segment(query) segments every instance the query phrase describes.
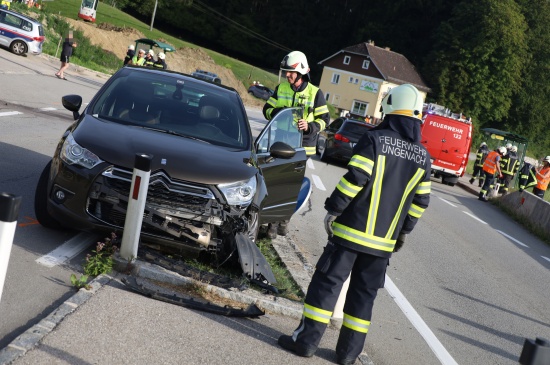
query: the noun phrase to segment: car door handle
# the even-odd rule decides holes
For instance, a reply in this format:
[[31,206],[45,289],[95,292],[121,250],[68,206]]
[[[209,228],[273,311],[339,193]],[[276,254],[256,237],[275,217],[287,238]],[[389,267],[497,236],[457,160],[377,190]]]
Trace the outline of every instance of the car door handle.
[[297,172],[300,172],[304,170],[305,169],[305,165],[301,164],[299,164],[293,169]]

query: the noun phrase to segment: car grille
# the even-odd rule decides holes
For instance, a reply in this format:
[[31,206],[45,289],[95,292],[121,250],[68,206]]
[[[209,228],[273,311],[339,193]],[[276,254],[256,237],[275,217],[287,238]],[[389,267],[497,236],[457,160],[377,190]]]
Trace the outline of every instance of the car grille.
[[[208,187],[198,186],[173,180],[163,171],[151,172],[144,215],[152,214],[151,209],[169,216],[212,223],[212,216],[217,209],[218,205],[212,192]],[[132,178],[132,172],[118,168],[109,168],[97,179],[89,195],[88,213],[100,220],[112,225],[120,227],[124,225],[125,216]]]

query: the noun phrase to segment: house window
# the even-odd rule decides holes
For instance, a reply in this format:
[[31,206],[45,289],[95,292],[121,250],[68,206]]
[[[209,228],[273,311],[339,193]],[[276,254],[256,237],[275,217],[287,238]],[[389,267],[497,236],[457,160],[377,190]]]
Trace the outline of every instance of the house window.
[[362,68],[364,69],[368,69],[370,64],[370,60],[364,60],[363,63]]
[[327,101],[331,100],[330,99],[331,94],[330,93],[326,93],[325,96],[325,100]]
[[344,59],[343,63],[346,65],[349,65],[350,63],[351,57],[349,56],[345,56]]
[[358,84],[358,78],[356,78],[355,77],[354,84]]
[[354,114],[358,115],[365,116],[367,115],[368,103],[362,102],[363,101],[354,100],[353,103],[351,112]]
[[334,84],[338,84],[339,83],[340,75],[335,73],[335,74],[332,75],[332,80],[330,81]]
[[348,81],[349,83],[353,83],[354,79],[353,77],[349,77]]

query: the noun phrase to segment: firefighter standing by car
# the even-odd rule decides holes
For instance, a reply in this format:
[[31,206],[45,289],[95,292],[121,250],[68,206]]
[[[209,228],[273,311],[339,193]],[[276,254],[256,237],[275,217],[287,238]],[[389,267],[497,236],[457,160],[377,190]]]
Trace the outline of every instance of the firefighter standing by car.
[[537,182],[535,187],[533,189],[533,194],[544,200],[545,191],[547,190],[550,179],[550,156],[546,156],[543,160],[543,165],[537,168],[536,169],[536,178]]
[[498,172],[498,179],[503,177],[500,167],[500,161],[501,157],[505,155],[507,151],[505,147],[503,146],[493,151],[489,152],[485,160],[483,167],[483,171],[485,176],[483,185],[480,191],[478,199],[485,202],[489,201],[486,199],[487,191],[494,188],[495,172]]
[[329,322],[344,281],[350,276],[350,282],[343,311],[344,317],[336,348],[338,364],[353,364],[363,349],[371,319],[373,305],[379,288],[383,288],[386,270],[392,253],[398,251],[429,203],[431,186],[430,177],[431,166],[429,153],[421,143],[421,128],[423,99],[417,89],[408,83],[391,89],[382,101],[382,107],[385,115],[381,124],[364,134],[354,148],[354,154],[348,165],[348,170],[325,203],[326,211],[325,226],[329,240],[318,262],[306,295],[302,320],[292,336],[282,335],[278,341],[280,346],[306,358],[313,355]]
[[512,184],[514,177],[517,172],[519,168],[519,162],[517,154],[517,146],[513,146],[510,142],[506,146],[507,151],[506,155],[501,158],[500,165],[501,171],[503,175],[503,178],[499,180],[500,186],[499,193],[504,195],[508,193],[511,184]]
[[147,67],[153,67],[155,62],[154,56],[155,56],[154,50],[153,49],[149,49],[145,56],[145,60],[143,65]]
[[[317,87],[310,83],[309,72],[310,70],[306,56],[301,51],[293,51],[286,55],[283,59],[280,65],[280,70],[286,73],[286,81],[280,83],[275,89],[274,93],[267,101],[263,108],[263,113],[266,119],[271,120],[281,110],[286,107],[291,107],[300,106],[304,107],[304,114],[302,119],[298,120],[297,125],[298,129],[302,132],[302,144],[308,157],[314,155],[319,132],[324,130],[330,119],[329,112],[323,92]],[[279,222],[277,229],[275,224],[271,224],[267,235],[271,238],[275,238],[277,234],[285,236],[288,232],[288,221]]]
[[489,149],[486,143],[482,142],[476,154],[476,159],[474,165],[474,170],[471,178],[469,181],[472,185],[477,178],[479,178],[478,186],[481,187],[483,184],[483,180],[484,176],[483,171],[483,166],[485,159],[489,153]]

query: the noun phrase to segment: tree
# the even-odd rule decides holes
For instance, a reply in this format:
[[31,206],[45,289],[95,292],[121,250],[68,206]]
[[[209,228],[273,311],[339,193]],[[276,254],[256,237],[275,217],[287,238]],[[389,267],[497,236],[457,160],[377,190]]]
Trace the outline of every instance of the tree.
[[471,116],[482,125],[490,125],[501,122],[507,117],[511,107],[515,90],[520,87],[524,61],[527,56],[526,35],[527,25],[518,5],[512,0],[465,0],[454,7],[451,19],[441,24],[437,33],[434,48],[425,61],[423,71],[432,85],[439,102],[454,110],[460,110]]

